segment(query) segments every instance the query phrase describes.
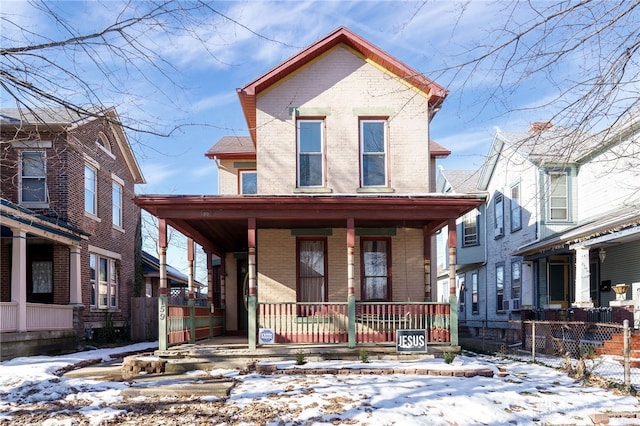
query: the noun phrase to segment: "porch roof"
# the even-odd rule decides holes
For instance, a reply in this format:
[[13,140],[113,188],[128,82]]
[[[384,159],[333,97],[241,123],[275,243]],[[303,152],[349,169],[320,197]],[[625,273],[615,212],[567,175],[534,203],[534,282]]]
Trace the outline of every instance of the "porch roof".
[[482,198],[475,195],[422,194],[418,195],[295,195],[231,196],[211,195],[207,196],[171,195],[138,195],[133,201],[140,207],[159,218],[166,220],[167,224],[194,240],[213,254],[220,255],[229,252],[241,252],[247,250],[249,219],[255,219],[257,228],[293,229],[298,228],[346,228],[348,219],[353,219],[355,227],[377,228],[382,227],[399,227],[424,228],[430,235],[448,224],[448,219],[455,219],[481,204]]
[[590,218],[575,226],[546,238],[522,247],[513,254],[517,256],[533,256],[546,252],[566,248],[570,245],[590,247],[600,247],[609,246],[640,239],[640,204],[634,204]]

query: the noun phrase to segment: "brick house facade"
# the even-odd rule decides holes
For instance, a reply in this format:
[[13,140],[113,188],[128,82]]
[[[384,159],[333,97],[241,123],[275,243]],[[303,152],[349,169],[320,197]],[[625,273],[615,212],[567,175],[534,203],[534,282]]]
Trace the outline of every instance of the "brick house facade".
[[[85,335],[90,336],[92,331],[103,328],[107,319],[117,328],[127,328],[130,316],[130,299],[134,294],[135,255],[140,209],[130,201],[134,196],[134,185],[145,182],[114,108],[93,117],[80,117],[64,110],[38,111],[38,117],[19,110],[2,110],[2,143],[1,172],[2,224],[0,304],[2,317],[2,359],[26,353],[34,354],[75,348]],[[70,309],[74,311],[72,324],[68,322]],[[58,319],[45,319],[52,315]]]

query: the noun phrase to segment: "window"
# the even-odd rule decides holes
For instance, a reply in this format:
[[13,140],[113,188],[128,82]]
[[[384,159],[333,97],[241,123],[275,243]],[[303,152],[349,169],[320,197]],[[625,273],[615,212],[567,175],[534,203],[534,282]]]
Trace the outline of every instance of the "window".
[[520,182],[511,187],[510,215],[511,227],[511,233],[522,228],[521,220],[520,193]]
[[386,121],[382,120],[360,120],[360,127],[361,170],[361,184],[363,187],[376,186],[387,186],[386,135]]
[[465,304],[465,275],[463,274],[458,276],[459,299],[459,312],[464,312]]
[[122,227],[122,199],[123,192],[122,190],[123,186],[116,182],[112,182],[112,220],[113,225],[118,227]]
[[32,204],[38,204],[47,203],[46,172],[46,159],[44,151],[21,151],[21,203]]
[[297,120],[298,164],[298,187],[319,187],[324,185],[324,166],[323,137],[323,120]]
[[116,308],[118,305],[118,284],[119,280],[118,273],[118,265],[116,260],[90,253],[90,275],[91,297],[91,305],[96,306],[101,309]]
[[511,298],[519,300],[521,295],[521,260],[517,260],[512,262],[511,267]]
[[373,239],[361,237],[361,260],[362,282],[361,295],[363,300],[389,300],[391,292],[390,277],[390,267],[389,262],[391,258],[390,253],[390,239]]
[[254,170],[248,170],[244,171],[240,171],[240,194],[257,194],[257,172]]
[[504,204],[503,195],[498,193],[495,197],[494,204],[494,237],[496,238],[500,237],[504,235]]
[[298,278],[297,301],[302,302],[322,302],[326,301],[327,294],[326,269],[326,239],[299,238],[297,241],[298,261]]
[[93,167],[86,164],[85,167],[85,171],[84,194],[85,198],[84,202],[85,206],[85,212],[95,215],[97,215],[97,170]]
[[504,310],[503,302],[504,300],[504,265],[499,263],[496,267],[496,310],[499,312]]
[[566,172],[555,172],[548,175],[548,180],[549,184],[548,193],[549,219],[553,221],[556,220],[568,220],[568,190],[567,185],[568,181]]
[[463,246],[473,246],[478,244],[478,233],[477,210],[474,210],[466,214],[463,218]]
[[479,313],[479,307],[478,284],[478,272],[474,270],[471,274],[471,280],[472,284],[471,289],[472,309],[472,313],[477,314]]

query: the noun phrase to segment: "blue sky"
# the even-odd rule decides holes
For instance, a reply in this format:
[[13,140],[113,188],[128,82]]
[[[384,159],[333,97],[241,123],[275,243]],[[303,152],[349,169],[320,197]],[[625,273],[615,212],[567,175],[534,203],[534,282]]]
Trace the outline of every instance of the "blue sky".
[[[224,135],[248,135],[235,90],[340,26],[345,26],[448,89],[451,93],[432,123],[431,138],[452,151],[452,155],[441,163],[446,169],[471,169],[479,167],[493,137],[495,126],[514,131],[525,130],[530,121],[546,119],[547,111],[509,112],[546,96],[544,82],[531,81],[509,95],[510,104],[486,102],[497,99],[498,74],[482,70],[472,73],[454,66],[470,58],[465,52],[487,39],[489,28],[495,24],[501,5],[482,1],[465,3],[449,1],[418,2],[412,1],[379,2],[373,1],[343,2],[336,1],[296,2],[229,1],[210,4],[229,19],[217,15],[181,23],[192,31],[176,33],[169,37],[162,32],[140,35],[140,42],[157,50],[170,67],[168,79],[143,63],[133,63],[140,71],[127,71],[114,59],[102,59],[110,66],[116,88],[97,85],[102,100],[115,106],[123,119],[134,127],[153,128],[165,133],[175,125],[183,125],[167,137],[127,131],[148,184],[137,186],[137,193],[156,194],[213,194],[217,192],[217,174],[213,160],[204,158],[204,152]],[[49,2],[49,6],[76,26],[79,34],[96,31],[113,22],[122,5],[118,2]],[[2,7],[4,15],[54,40],[68,37],[68,31],[41,11],[36,12],[25,2],[4,2]],[[69,65],[86,72],[87,79],[101,79],[87,58],[67,53],[55,55],[57,61],[69,61]],[[17,34],[14,38],[36,39],[32,35],[21,33],[3,23],[5,34]],[[8,105],[3,92],[3,107]]]

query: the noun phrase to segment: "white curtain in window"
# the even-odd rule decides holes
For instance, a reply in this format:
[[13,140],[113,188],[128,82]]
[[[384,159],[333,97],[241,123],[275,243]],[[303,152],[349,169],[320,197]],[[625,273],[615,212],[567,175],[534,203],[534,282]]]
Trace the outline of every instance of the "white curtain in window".
[[324,248],[324,241],[318,240],[302,240],[299,244],[299,271],[300,287],[299,301],[304,302],[323,302],[325,297],[324,293],[325,281],[324,273],[325,269]]
[[365,300],[378,299],[387,299],[387,246],[386,241],[364,241],[363,246],[364,281],[364,296]]
[[52,262],[48,261],[33,261],[32,264],[32,273],[33,289],[33,293],[43,294],[44,293],[53,293],[52,284]]

